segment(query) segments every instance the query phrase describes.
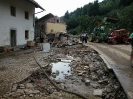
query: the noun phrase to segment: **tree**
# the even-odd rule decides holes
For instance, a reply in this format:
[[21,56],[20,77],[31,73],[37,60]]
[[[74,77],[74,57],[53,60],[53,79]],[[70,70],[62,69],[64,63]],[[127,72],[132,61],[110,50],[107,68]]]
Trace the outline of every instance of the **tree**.
[[99,5],[98,0],[94,1],[94,3],[92,7],[91,5],[90,11],[92,16],[96,16],[100,14],[99,11]]
[[75,34],[79,32],[89,31],[88,32],[90,33],[97,25],[97,20],[101,20],[105,17],[109,17],[111,18],[118,19],[118,22],[115,24],[111,24],[106,28],[117,27],[124,28],[130,30],[128,31],[133,31],[133,14],[132,16],[133,8],[133,3],[131,6],[131,4],[133,1],[133,0],[103,0],[103,1],[99,3],[98,0],[94,0],[94,2],[93,3],[89,3],[80,8],[78,8],[72,12],[70,14],[67,10],[66,12],[63,17],[63,18],[66,22],[68,27],[67,28],[67,29],[70,33]]
[[67,10],[64,16],[65,19],[69,19],[69,12]]
[[85,15],[78,18],[78,19],[80,27],[80,31],[82,32],[86,31],[90,33],[93,29],[96,24],[95,17],[91,17],[87,15]]
[[39,17],[35,16],[35,21],[39,19],[37,18]]
[[131,0],[120,0],[119,6],[129,6],[133,1]]

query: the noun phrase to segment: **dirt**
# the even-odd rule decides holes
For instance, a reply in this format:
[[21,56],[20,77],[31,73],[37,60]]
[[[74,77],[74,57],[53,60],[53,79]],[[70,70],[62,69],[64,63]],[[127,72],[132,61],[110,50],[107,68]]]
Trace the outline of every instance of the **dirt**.
[[118,44],[120,45],[109,45],[105,43],[101,43],[103,44],[99,43],[98,44],[96,43],[90,43],[89,41],[88,45],[90,45],[90,46],[95,48],[97,50],[101,52],[101,54],[105,55],[106,57],[110,59],[109,61],[108,59],[109,63],[111,61],[111,63],[119,65],[130,65],[129,58],[130,60],[131,46],[132,45],[126,45],[120,44],[122,45]]
[[95,49],[103,55],[110,65],[114,71],[117,76],[117,77],[121,83],[123,88],[124,88],[125,91],[128,96],[129,99],[132,99],[133,97],[133,82],[132,84],[133,80],[133,76],[132,78],[133,73],[133,69],[130,64],[130,59],[131,47],[130,43],[129,45],[124,44],[110,45],[109,45],[105,43],[94,43],[88,42],[88,44],[86,45],[88,45]]
[[[60,79],[59,81],[52,80],[56,83],[57,83],[65,89],[79,93],[87,96],[88,95],[94,95],[93,91],[97,89],[100,89],[100,93],[102,90],[102,94],[100,94],[99,98],[101,98],[105,99],[110,97],[110,99],[117,98],[125,99],[127,98],[119,82],[113,73],[113,72],[109,71],[103,61],[99,56],[100,55],[96,51],[89,47],[80,45],[75,45],[73,46],[66,46],[66,48],[56,48],[52,49],[50,53],[44,53],[40,51],[34,49],[24,50],[20,52],[6,54],[6,55],[1,56],[0,61],[0,67],[1,71],[0,73],[2,76],[0,79],[0,85],[2,86],[0,89],[0,95],[4,98],[17,98],[19,97],[27,99],[29,98],[33,99],[34,98],[53,99],[51,98],[58,99],[64,99],[69,97],[69,99],[76,99],[80,98],[74,95],[71,95],[58,90],[50,84],[44,75],[38,67],[33,57],[33,55],[35,56],[37,60],[41,65],[41,66],[45,67],[49,65],[49,62],[57,62],[56,58],[67,58],[64,56],[68,55],[73,57],[77,60],[72,61],[72,64],[70,64],[71,68],[72,68],[74,73],[71,75],[66,75],[66,77],[64,80]],[[112,59],[114,63],[113,64],[115,63],[119,63],[119,65],[126,64],[125,62],[121,63],[121,60],[117,60],[119,55],[115,53],[113,54],[115,47],[114,45],[111,50],[108,51],[104,49],[110,49],[110,47],[106,44],[102,46],[100,45],[89,44],[89,45],[97,47],[100,51],[104,51],[104,55],[106,53],[108,57]],[[33,87],[29,90],[32,90],[32,93],[25,93],[30,89],[25,88],[27,83],[33,84]],[[127,54],[126,50],[121,50],[125,53],[124,54],[120,56],[128,55]],[[89,85],[85,84],[86,79],[90,81]],[[12,91],[14,87],[12,86],[17,86],[15,90],[16,91]],[[116,49],[121,49],[120,47]],[[35,92],[39,92],[39,94],[37,93]],[[124,59],[127,60],[127,58]],[[116,91],[111,91],[114,90]]]

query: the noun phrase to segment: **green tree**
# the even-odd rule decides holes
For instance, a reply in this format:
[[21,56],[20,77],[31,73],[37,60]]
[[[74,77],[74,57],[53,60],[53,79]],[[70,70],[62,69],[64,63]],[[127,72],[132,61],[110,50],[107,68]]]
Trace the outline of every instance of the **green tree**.
[[64,17],[66,20],[69,19],[69,12],[67,10],[64,16]]
[[37,18],[39,17],[35,16],[35,21],[39,19]]
[[94,0],[94,2],[93,3],[89,3],[80,8],[78,8],[72,12],[70,14],[68,11],[64,14],[63,18],[66,22],[68,27],[67,28],[67,29],[70,33],[75,34],[79,32],[88,31],[90,33],[97,25],[97,20],[101,20],[105,17],[109,17],[111,18],[118,19],[118,22],[115,24],[109,24],[107,28],[117,27],[122,28],[129,29],[127,30],[132,31],[133,29],[133,14],[132,16],[133,8],[133,3],[131,6],[131,4],[133,1],[133,0],[103,0],[103,1],[99,3],[98,0]]

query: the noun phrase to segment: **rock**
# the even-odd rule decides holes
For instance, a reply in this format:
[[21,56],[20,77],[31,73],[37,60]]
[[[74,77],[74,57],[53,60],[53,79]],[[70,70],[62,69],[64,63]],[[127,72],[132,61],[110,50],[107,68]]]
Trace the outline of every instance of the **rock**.
[[51,94],[55,91],[53,89],[49,89],[48,92],[50,94]]
[[37,94],[41,92],[38,90],[32,90],[31,89],[30,94]]
[[84,66],[84,70],[90,69],[89,68],[89,66]]
[[32,97],[35,95],[31,94],[28,96]]
[[98,83],[100,84],[104,84],[104,80],[99,80]]
[[56,70],[56,74],[59,74],[60,73],[59,70]]
[[85,82],[85,78],[82,77],[81,81],[84,82]]
[[61,82],[62,81],[56,80],[55,79],[56,84],[60,84]]
[[87,72],[86,71],[82,71],[82,74],[86,74]]
[[104,84],[108,83],[108,80],[104,79],[106,80],[99,80],[98,83],[100,84]]
[[24,93],[26,94],[30,94],[29,91],[30,93],[31,89],[24,89]]
[[93,91],[93,95],[98,96],[102,96],[102,91],[103,93],[102,89],[97,89]]
[[60,84],[60,85],[62,89],[65,89],[65,87],[63,83]]
[[18,98],[24,94],[17,92],[16,92],[12,94],[11,97],[16,98]]
[[89,68],[89,66],[84,66],[84,68]]
[[78,73],[78,76],[82,76],[82,73]]
[[115,90],[119,90],[120,88],[120,86],[118,85],[114,85]]
[[16,92],[24,94],[24,89],[17,89],[17,91]]
[[26,86],[26,88],[33,88],[34,87],[32,83],[27,83]]
[[25,94],[29,95],[30,94],[37,94],[41,92],[38,90],[25,89],[24,89]]
[[90,68],[89,68],[91,72],[93,72],[97,71],[97,68],[92,64],[89,65]]
[[91,86],[94,88],[98,88],[100,86],[97,84],[92,84],[91,82]]
[[52,72],[52,74],[57,74],[54,72]]
[[46,72],[51,74],[52,72],[52,66],[49,64],[45,70]]
[[88,86],[90,85],[90,80],[85,80],[85,85]]
[[106,87],[105,90],[106,92],[111,93],[113,90],[114,89],[110,87]]
[[97,71],[97,68],[93,67],[92,68],[91,66],[90,71],[93,72]]
[[18,87],[18,88],[23,89],[25,89],[25,85],[24,84],[20,84]]
[[103,70],[98,70],[97,73],[99,76],[103,76],[104,74]]
[[56,78],[56,74],[52,74],[52,77],[55,78]]
[[17,90],[17,86],[19,85],[15,84],[14,84],[11,90],[12,92]]
[[98,79],[98,77],[94,75],[91,76],[93,77],[91,77],[93,81],[97,81]]
[[74,70],[75,72],[80,73],[82,72],[79,70]]

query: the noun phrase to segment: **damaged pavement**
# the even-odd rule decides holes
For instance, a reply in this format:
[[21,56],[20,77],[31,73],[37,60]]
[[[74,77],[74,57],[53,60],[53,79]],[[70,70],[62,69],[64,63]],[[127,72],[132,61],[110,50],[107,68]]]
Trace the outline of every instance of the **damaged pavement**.
[[47,53],[46,51],[45,53],[45,48],[43,48],[43,44],[36,44],[36,46],[32,47],[28,50],[22,49],[19,51],[15,52],[11,52],[7,54],[1,54],[0,57],[0,87],[1,85],[0,92],[0,99],[36,99],[128,99],[119,82],[113,72],[113,71],[108,68],[100,56],[98,52],[88,46],[82,45],[84,44],[79,43],[77,38],[69,38],[69,40],[65,39],[67,38],[62,38],[64,39],[60,42],[55,41],[50,44],[50,48]]

